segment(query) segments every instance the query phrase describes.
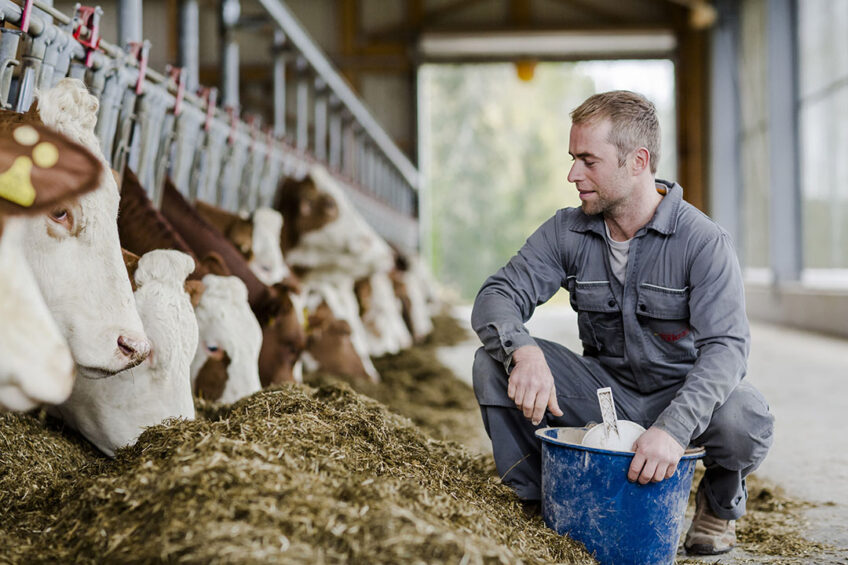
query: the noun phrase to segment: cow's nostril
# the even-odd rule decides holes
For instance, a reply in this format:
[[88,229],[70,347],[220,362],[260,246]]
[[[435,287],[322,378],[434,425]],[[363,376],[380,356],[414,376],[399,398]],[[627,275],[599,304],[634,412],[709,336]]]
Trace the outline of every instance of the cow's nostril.
[[123,336],[118,337],[118,346],[122,353],[128,357],[131,357],[135,353],[135,349],[131,346]]
[[119,336],[117,343],[121,353],[130,359],[139,362],[145,359],[150,354],[150,343],[146,340],[136,340],[123,336]]

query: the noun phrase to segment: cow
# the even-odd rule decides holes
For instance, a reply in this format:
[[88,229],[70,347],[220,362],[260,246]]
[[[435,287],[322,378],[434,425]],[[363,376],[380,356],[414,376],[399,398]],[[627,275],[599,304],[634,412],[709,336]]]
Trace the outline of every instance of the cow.
[[381,271],[373,274],[369,277],[357,280],[354,287],[359,307],[359,315],[365,328],[370,354],[376,357],[396,353],[411,346],[413,340],[402,315],[401,303],[396,293],[389,273]]
[[63,206],[54,208],[45,214],[25,220],[23,243],[24,253],[47,305],[69,345],[79,376],[90,378],[108,377],[141,363],[149,355],[150,345],[135,307],[130,283],[126,276],[119,243],[116,221],[119,196],[117,185],[107,166],[94,131],[98,105],[97,99],[90,95],[81,81],[74,79],[63,79],[54,87],[39,94],[30,111],[18,118],[23,123],[41,123],[60,132],[89,150],[104,165],[96,189]]
[[[394,267],[394,257],[391,249],[351,205],[338,183],[326,169],[316,165],[311,168],[307,177],[301,180],[287,179],[280,186],[275,198],[275,207],[283,213],[284,221],[281,246],[289,264],[301,278],[307,293],[317,293],[328,303],[337,317],[348,322],[351,328],[351,337],[364,365],[375,381],[380,379],[369,357],[396,351],[409,344],[399,306],[390,293],[386,294],[392,286],[385,278]],[[379,276],[377,301],[379,305],[368,315],[367,326],[363,324],[354,290],[354,281],[362,281]]]
[[[306,341],[303,328],[303,308],[297,293],[298,283],[293,278],[268,286],[257,278],[240,252],[223,234],[203,218],[192,205],[188,203],[168,179],[163,190],[162,213],[168,222],[184,239],[197,255],[204,255],[212,251],[219,253],[230,272],[245,284],[248,294],[248,301],[262,329],[262,348],[259,367],[262,386],[297,381],[300,375],[298,360]],[[231,368],[236,363],[232,358]]]
[[[197,390],[200,371],[209,359],[220,360],[225,352],[231,361],[226,368],[228,378],[220,390],[220,397],[206,399],[230,403],[259,391],[261,387],[258,365],[263,338],[262,329],[247,304],[247,287],[238,277],[207,274],[202,280],[205,287],[195,311],[200,332],[198,346],[191,364],[192,386]],[[220,304],[228,304],[223,309]]]
[[313,312],[309,315],[306,351],[301,355],[308,371],[323,371],[333,374],[346,376],[359,381],[372,381],[371,376],[366,370],[359,355],[350,339],[351,333],[350,325],[345,321],[336,318],[328,304],[322,300],[315,307]]
[[282,281],[291,275],[280,248],[280,240],[283,223],[282,215],[278,211],[260,206],[248,219],[201,201],[195,201],[195,207],[200,216],[225,235],[230,242],[239,250],[258,279],[266,285],[272,285]]
[[395,267],[390,274],[391,279],[395,293],[400,302],[404,322],[415,342],[421,343],[433,330],[432,316],[437,314],[440,307],[431,274],[418,256],[409,257],[395,249]]
[[131,277],[137,288],[134,294],[135,303],[152,346],[151,354],[138,366],[118,373],[107,379],[78,379],[68,400],[55,408],[63,420],[77,430],[107,456],[113,457],[118,448],[133,444],[144,429],[172,418],[194,419],[195,414],[191,386],[190,367],[198,347],[198,325],[189,295],[185,289],[186,277],[195,269],[195,261],[189,256],[177,250],[153,250],[138,258],[137,263],[130,262]]
[[[211,387],[203,385],[207,380],[199,374],[215,364],[217,375],[223,365],[225,374],[232,373],[232,380],[229,384],[232,390],[253,391],[256,371],[259,370],[262,386],[296,379],[298,355],[305,345],[302,326],[293,310],[289,297],[282,292],[267,303],[268,320],[263,329],[258,369],[244,353],[245,348],[250,349],[252,345],[238,345],[241,352],[227,351],[226,347],[255,339],[250,332],[240,335],[242,328],[228,325],[230,320],[243,319],[245,311],[251,312],[246,297],[243,303],[235,302],[228,293],[214,292],[205,296],[199,293],[197,307],[201,298],[204,312],[218,312],[218,315],[201,315],[199,321],[201,338],[198,344],[197,362],[191,367],[195,390],[208,399],[232,398],[233,394],[223,393],[228,381],[215,378],[216,385]],[[118,222],[122,245],[136,253],[158,248],[174,248],[194,256],[192,249],[150,200],[130,169],[125,172]],[[198,277],[199,284],[206,275],[229,276],[230,272],[220,254],[210,248],[202,250],[204,254],[191,277]],[[229,360],[225,365],[213,363],[226,355]],[[231,363],[234,356],[238,363]]]
[[55,208],[65,205],[67,200],[97,188],[102,169],[101,162],[85,148],[56,132],[37,124],[11,125],[18,118],[10,112],[0,110],[0,121],[7,125],[0,139],[0,410],[28,410],[42,403],[60,403],[70,394],[74,379],[73,359],[67,343],[41,295],[23,251],[26,226],[21,217],[46,213]]

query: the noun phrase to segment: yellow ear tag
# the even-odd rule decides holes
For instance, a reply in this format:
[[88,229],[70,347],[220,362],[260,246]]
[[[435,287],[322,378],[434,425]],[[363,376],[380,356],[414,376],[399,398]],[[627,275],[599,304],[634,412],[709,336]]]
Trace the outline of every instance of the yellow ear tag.
[[59,161],[59,152],[57,147],[53,144],[49,142],[42,142],[35,146],[32,152],[32,159],[36,166],[45,169],[53,167]]
[[307,307],[303,307],[303,328],[305,332],[309,332],[309,322],[308,318],[309,316],[309,311]]
[[10,168],[0,175],[0,197],[24,207],[28,207],[32,205],[36,197],[36,191],[31,182],[32,161],[26,156],[20,156],[15,160]]
[[18,144],[25,146],[31,146],[38,142],[39,138],[39,135],[36,129],[28,125],[22,125],[13,130],[13,137]]

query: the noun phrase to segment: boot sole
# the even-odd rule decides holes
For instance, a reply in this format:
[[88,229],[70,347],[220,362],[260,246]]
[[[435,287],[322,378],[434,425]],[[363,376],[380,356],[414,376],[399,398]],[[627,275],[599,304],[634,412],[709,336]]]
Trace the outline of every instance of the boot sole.
[[712,546],[704,544],[694,544],[684,548],[687,554],[696,555],[718,555],[726,553],[732,550],[735,546],[731,546],[727,548],[717,550]]

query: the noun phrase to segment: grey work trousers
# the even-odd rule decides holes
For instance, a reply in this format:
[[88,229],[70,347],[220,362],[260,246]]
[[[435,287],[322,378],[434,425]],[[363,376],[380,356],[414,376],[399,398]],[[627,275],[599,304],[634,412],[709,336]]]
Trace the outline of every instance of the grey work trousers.
[[[539,500],[541,496],[541,442],[534,434],[535,430],[548,426],[577,427],[602,420],[596,392],[599,387],[612,387],[618,418],[630,420],[648,428],[670,402],[679,387],[674,386],[647,394],[623,385],[607,372],[597,359],[581,356],[556,343],[536,338],[554,377],[559,405],[565,415],[556,418],[548,412],[538,426],[534,426],[507,396],[508,376],[502,364],[496,361],[482,348],[477,351],[473,367],[473,385],[486,430],[492,442],[496,467],[503,482],[512,488],[522,500]],[[725,403],[715,410],[710,424],[701,435],[691,440],[692,445],[705,447],[704,462],[707,469],[699,488],[703,489],[714,513],[720,518],[728,520],[736,519],[744,514],[747,495],[744,478],[757,468],[764,459],[773,441],[773,418],[762,394],[746,381],[742,381],[731,394]]]

